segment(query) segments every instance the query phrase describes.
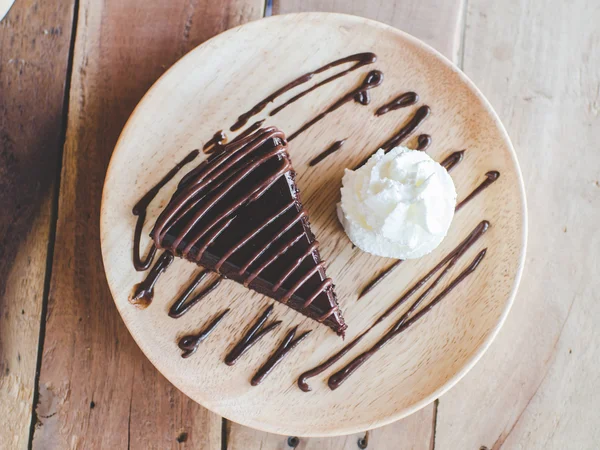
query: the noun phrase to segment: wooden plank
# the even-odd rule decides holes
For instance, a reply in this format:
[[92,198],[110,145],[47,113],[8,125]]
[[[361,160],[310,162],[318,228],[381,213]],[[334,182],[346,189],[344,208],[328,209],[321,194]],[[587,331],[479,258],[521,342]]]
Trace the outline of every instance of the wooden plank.
[[53,235],[52,226],[54,214],[57,170],[62,140],[64,94],[73,18],[73,1],[51,1],[40,3],[33,0],[20,0],[0,24],[0,312],[0,431],[0,448],[25,448],[29,438],[38,350],[38,342],[49,245]]
[[451,60],[456,61],[458,57],[461,42],[463,10],[465,0],[425,0],[421,1],[365,0],[354,1],[342,0],[274,0],[273,14],[316,11],[344,13],[365,17],[387,23],[420,39],[433,47]]
[[435,407],[427,407],[404,419],[384,427],[364,433],[328,438],[302,438],[282,436],[263,432],[239,425],[228,421],[227,444],[227,450],[242,450],[258,448],[268,450],[287,450],[293,448],[297,450],[355,450],[360,449],[362,445],[367,444],[366,448],[373,448],[378,450],[395,449],[407,450],[430,449],[433,441],[433,426],[435,419]]
[[79,8],[66,141],[63,160],[53,272],[50,288],[45,341],[39,386],[40,396],[36,411],[38,420],[33,443],[33,448],[196,448],[219,449],[221,440],[221,419],[194,403],[170,385],[141,353],[118,316],[105,281],[99,246],[99,216],[100,196],[107,164],[118,135],[135,105],[154,81],[184,53],[204,40],[226,28],[262,16],[263,2],[256,0],[232,0],[227,2],[142,0],[83,0]]
[[[325,11],[352,14],[374,19],[392,25],[416,36],[435,48],[453,61],[458,62],[460,46],[464,2],[460,0],[441,2],[434,0],[405,2],[407,1],[366,0],[353,2],[333,0],[274,0],[273,14],[312,11]],[[398,422],[369,432],[368,444],[371,448],[384,449],[428,449],[433,445],[437,410],[433,404]],[[288,438],[258,431],[233,423],[228,423],[227,448],[231,450],[240,450],[249,448],[282,449],[290,448]],[[364,434],[330,438],[300,438],[297,449],[356,449],[358,440],[364,438]]]
[[529,204],[530,227],[527,264],[515,305],[497,339],[483,359],[465,379],[440,401],[437,437],[437,448],[519,448],[534,449],[597,448],[600,435],[598,420],[600,385],[597,343],[600,337],[597,323],[600,316],[600,282],[598,278],[598,224],[600,220],[600,71],[600,36],[598,32],[600,6],[594,0],[578,0],[554,3],[552,9],[539,2],[516,0],[501,2],[490,0],[470,0],[465,41],[464,68],[496,107],[515,144],[526,182]]

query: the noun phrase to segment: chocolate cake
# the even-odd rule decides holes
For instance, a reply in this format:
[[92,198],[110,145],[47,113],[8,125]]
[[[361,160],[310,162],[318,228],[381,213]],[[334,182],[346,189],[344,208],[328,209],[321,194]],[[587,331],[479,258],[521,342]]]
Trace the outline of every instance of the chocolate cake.
[[347,328],[337,302],[332,280],[326,276],[324,264],[319,255],[318,244],[311,231],[307,214],[301,204],[285,136],[280,130],[270,127],[257,130],[248,135],[243,135],[226,145],[221,145],[203,162],[183,178],[172,198],[157,220],[151,234],[156,246],[209,269],[283,303],[305,315],[328,326],[341,336]]

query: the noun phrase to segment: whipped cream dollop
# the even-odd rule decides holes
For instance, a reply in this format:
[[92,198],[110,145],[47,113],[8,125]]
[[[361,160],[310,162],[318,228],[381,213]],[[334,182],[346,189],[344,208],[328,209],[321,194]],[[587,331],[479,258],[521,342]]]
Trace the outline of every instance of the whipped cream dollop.
[[453,181],[446,169],[422,151],[413,150],[403,147],[397,147],[386,153],[380,149],[361,167],[355,171],[346,169],[342,182],[341,201],[337,207],[338,217],[351,241],[362,250],[379,256],[406,259],[418,258],[429,253],[438,246],[446,235],[454,215],[457,195]]

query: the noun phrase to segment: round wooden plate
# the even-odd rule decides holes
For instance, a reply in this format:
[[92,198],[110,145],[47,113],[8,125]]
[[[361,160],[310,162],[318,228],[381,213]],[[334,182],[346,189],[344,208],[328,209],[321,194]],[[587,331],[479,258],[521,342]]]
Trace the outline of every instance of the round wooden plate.
[[[510,309],[522,270],[526,239],[526,215],[524,189],[516,157],[507,135],[492,108],[464,74],[443,57],[413,37],[378,22],[341,14],[309,13],[278,16],[243,25],[215,37],[186,55],[151,88],[129,119],[112,156],[104,187],[101,218],[102,251],[109,285],[120,314],[142,350],[163,375],[195,401],[230,420],[265,431],[297,436],[319,436],[352,433],[384,425],[418,410],[448,390],[474,365],[494,338]],[[310,380],[313,392],[303,393],[296,385],[297,376],[325,359],[344,344],[332,331],[276,302],[273,318],[284,322],[232,367],[223,364],[224,356],[271,301],[231,281],[226,281],[179,320],[166,315],[170,306],[200,268],[178,258],[156,284],[153,304],[141,311],[127,301],[134,285],[146,276],[132,267],[132,239],[136,220],[131,208],[165,173],[194,148],[201,148],[217,130],[225,129],[230,140],[235,134],[228,131],[239,115],[288,81],[338,58],[365,51],[377,53],[377,61],[316,90],[266,122],[290,134],[362,81],[368,70],[379,69],[386,75],[382,85],[371,91],[371,104],[348,103],[290,143],[290,152],[305,205],[349,327],[345,342],[353,338],[485,218],[492,224],[489,230],[459,262],[437,292],[465,267],[483,247],[489,251],[478,269],[425,317],[373,357],[339,388],[332,392],[325,383],[332,370]],[[432,114],[418,130],[434,138],[428,153],[438,161],[455,150],[466,149],[463,160],[452,172],[460,201],[485,179],[485,172],[499,170],[500,178],[455,215],[449,234],[440,247],[425,258],[403,263],[382,283],[358,302],[358,292],[375,276],[394,261],[354,250],[337,221],[335,210],[343,169],[354,166],[402,126],[422,103],[431,106]],[[250,386],[250,379],[291,328],[314,331],[257,387]],[[180,336],[199,330],[227,306],[232,311],[190,358],[183,359],[177,343]],[[184,173],[201,160],[203,155],[162,189],[150,206],[143,233],[142,254],[151,245],[147,234]],[[376,117],[373,111],[397,95],[410,90],[419,93],[421,103]],[[396,320],[401,310],[367,337],[344,361],[370,346]],[[348,139],[343,148],[313,168],[307,163],[337,139]],[[294,90],[275,102],[276,106],[300,90]],[[313,84],[334,72],[329,72],[312,80]],[[256,118],[267,117],[268,108]],[[413,145],[417,132],[407,143]]]

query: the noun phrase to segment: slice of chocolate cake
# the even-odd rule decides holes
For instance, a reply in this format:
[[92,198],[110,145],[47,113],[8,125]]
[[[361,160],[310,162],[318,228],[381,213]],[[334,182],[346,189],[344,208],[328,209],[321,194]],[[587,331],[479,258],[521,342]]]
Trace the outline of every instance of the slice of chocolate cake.
[[183,178],[169,203],[159,216],[151,234],[157,246],[189,260],[283,303],[311,318],[327,325],[342,337],[347,327],[338,306],[331,279],[326,277],[324,265],[318,251],[318,244],[311,231],[306,211],[302,208],[284,133],[271,126],[239,138],[220,148]]

